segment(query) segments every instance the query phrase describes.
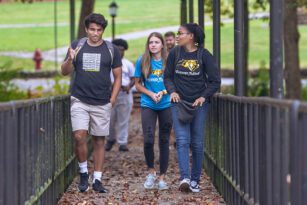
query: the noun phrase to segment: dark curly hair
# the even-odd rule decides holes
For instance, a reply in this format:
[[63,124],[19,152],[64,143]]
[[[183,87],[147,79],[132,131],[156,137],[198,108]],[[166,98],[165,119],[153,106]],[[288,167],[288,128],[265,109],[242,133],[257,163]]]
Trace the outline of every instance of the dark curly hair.
[[128,48],[128,44],[126,40],[122,39],[114,39],[112,42],[114,45],[123,47],[126,51]]
[[104,30],[107,27],[108,23],[104,16],[100,14],[94,13],[93,13],[89,15],[85,18],[85,21],[84,19],[85,26],[88,30],[90,24],[93,23],[94,23],[103,27]]

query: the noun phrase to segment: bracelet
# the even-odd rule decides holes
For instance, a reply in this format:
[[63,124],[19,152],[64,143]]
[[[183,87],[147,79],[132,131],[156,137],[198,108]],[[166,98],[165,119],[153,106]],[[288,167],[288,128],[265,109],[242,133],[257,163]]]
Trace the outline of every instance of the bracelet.
[[166,95],[167,93],[167,91],[165,90],[160,91],[164,94],[162,95]]

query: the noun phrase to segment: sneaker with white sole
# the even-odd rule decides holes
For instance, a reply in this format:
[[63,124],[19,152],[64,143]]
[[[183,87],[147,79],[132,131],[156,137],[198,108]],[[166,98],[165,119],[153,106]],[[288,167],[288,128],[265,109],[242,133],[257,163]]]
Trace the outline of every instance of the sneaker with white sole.
[[155,188],[156,174],[151,173],[147,175],[146,178],[144,185],[144,188],[147,189],[153,189]]
[[161,190],[168,190],[169,188],[166,182],[162,180],[161,179],[158,183],[158,189]]
[[88,181],[89,177],[88,173],[80,173],[80,181],[78,185],[78,188],[80,192],[85,192],[89,190],[89,185]]
[[190,190],[190,179],[186,178],[182,180],[181,181],[179,186],[179,190],[182,192],[189,192]]
[[92,183],[93,190],[99,193],[108,193],[108,190],[103,187],[101,181],[97,179],[96,178],[93,184]]
[[190,186],[191,187],[189,187],[192,192],[198,193],[200,190],[199,184],[195,181],[191,181]]

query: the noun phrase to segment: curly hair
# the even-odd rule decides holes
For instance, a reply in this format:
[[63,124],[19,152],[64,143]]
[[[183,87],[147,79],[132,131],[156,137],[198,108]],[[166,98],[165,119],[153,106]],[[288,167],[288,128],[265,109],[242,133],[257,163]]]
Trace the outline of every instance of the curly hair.
[[107,27],[108,23],[104,16],[100,14],[94,13],[93,13],[89,15],[85,18],[84,23],[86,28],[88,29],[90,24],[93,23],[97,24],[98,25],[102,26],[103,30],[104,29]]

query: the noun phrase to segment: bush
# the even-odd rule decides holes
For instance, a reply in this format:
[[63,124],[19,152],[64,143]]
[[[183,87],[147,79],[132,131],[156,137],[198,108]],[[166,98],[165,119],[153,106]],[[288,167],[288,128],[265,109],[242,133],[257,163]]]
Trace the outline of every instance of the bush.
[[301,99],[305,101],[307,101],[307,86],[303,86],[305,87],[302,87],[301,95]]
[[269,96],[269,92],[270,92],[269,86],[270,78],[268,69],[265,67],[265,63],[266,62],[262,61],[260,66],[259,71],[255,77],[249,79],[248,88],[248,96]]
[[19,69],[8,69],[10,70],[6,69],[11,66],[12,62],[10,61],[8,61],[1,65],[0,66],[0,102],[3,102],[13,100],[25,99],[28,97],[27,96],[26,92],[21,91],[19,88],[10,82],[12,79],[18,77]]

